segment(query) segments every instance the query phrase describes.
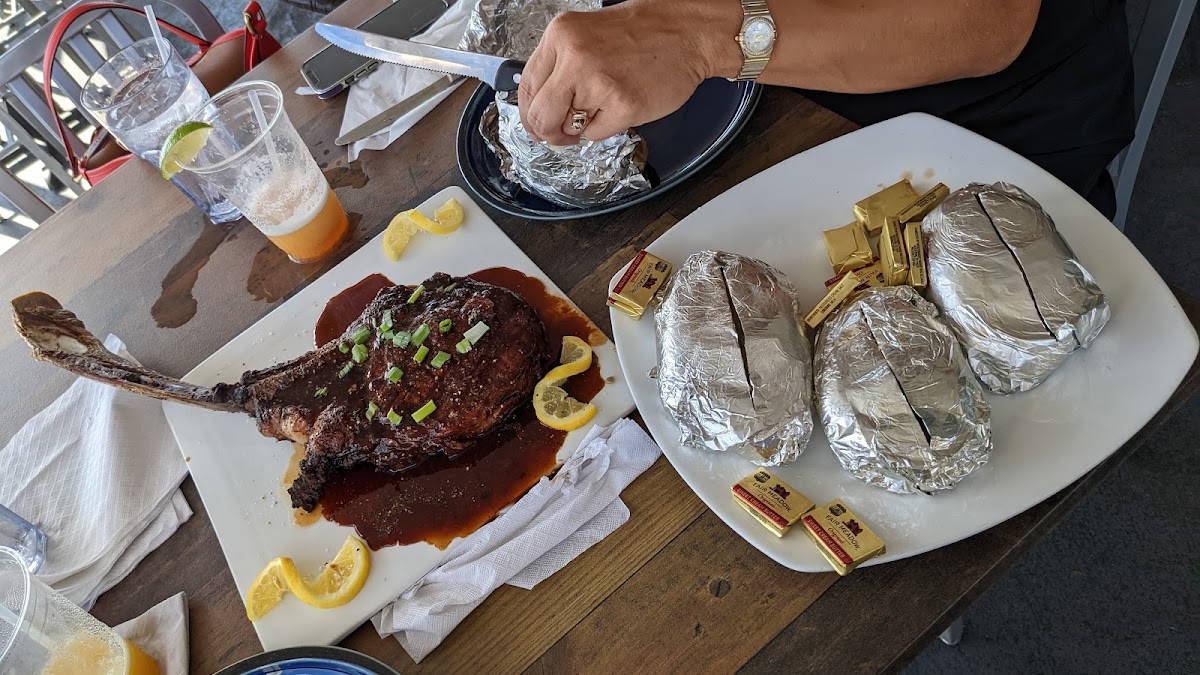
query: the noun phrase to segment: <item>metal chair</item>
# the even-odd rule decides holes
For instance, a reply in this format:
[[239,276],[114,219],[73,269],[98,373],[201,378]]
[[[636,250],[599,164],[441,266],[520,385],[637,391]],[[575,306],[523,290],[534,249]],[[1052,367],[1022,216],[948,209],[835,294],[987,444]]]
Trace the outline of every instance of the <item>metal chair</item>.
[[1113,222],[1119,230],[1124,231],[1134,184],[1154,121],[1178,54],[1198,0],[1149,0],[1145,3],[1145,12],[1140,22],[1130,21],[1130,34],[1136,36],[1132,50],[1134,70],[1134,90],[1136,117],[1135,135],[1131,144],[1119,154],[1109,167],[1116,189],[1117,210]]
[[[52,110],[47,105],[42,95],[40,63],[55,21],[50,21],[33,30],[0,56],[0,125],[12,141],[0,147],[0,165],[8,166],[14,163],[13,155],[22,153],[45,166],[53,180],[75,195],[81,194],[81,188],[74,182],[56,129]],[[76,155],[82,153],[86,145],[79,135],[96,126],[79,105],[82,81],[106,60],[107,56],[135,41],[144,29],[131,30],[127,17],[121,17],[110,11],[102,11],[87,23],[77,23],[65,37],[61,44],[59,57],[65,67],[55,69],[54,86],[58,94],[64,96],[75,108],[66,115],[66,125],[72,133],[67,139]],[[161,0],[176,9],[192,22],[202,37],[213,41],[224,33],[218,21],[200,0]],[[38,223],[49,215],[46,210],[33,207],[28,195],[19,190],[10,194],[11,182],[0,176],[0,195]],[[42,201],[48,209],[55,207],[26,186],[26,190]],[[128,4],[140,6],[144,0],[131,0]],[[29,205],[33,212],[26,212],[24,205]]]

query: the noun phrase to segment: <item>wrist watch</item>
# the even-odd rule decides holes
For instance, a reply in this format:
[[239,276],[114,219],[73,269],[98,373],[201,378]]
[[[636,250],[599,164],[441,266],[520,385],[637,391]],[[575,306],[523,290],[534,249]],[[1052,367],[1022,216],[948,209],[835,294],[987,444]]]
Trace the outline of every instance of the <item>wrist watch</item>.
[[736,38],[743,54],[744,61],[740,73],[735,79],[741,81],[757,79],[768,64],[776,39],[776,29],[765,0],[740,0],[744,18],[741,30]]

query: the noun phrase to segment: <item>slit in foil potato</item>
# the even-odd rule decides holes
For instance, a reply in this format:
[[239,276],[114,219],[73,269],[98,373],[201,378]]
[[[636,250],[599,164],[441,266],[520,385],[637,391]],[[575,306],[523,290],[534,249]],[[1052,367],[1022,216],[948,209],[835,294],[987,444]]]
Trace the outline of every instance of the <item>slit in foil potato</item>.
[[1015,185],[998,183],[991,185],[973,184],[956,191],[924,218],[922,227],[926,240],[928,275],[928,295],[965,347],[969,363],[980,380],[991,390],[1003,394],[1029,390],[1041,383],[1078,348],[1089,346],[1110,319],[1110,308],[1092,275],[1084,268],[1056,228],[1052,219],[1032,197]]
[[668,413],[679,424],[682,446],[738,453],[761,465],[777,465],[794,461],[807,445],[813,428],[811,346],[802,328],[794,287],[784,275],[762,261],[731,253],[704,251],[691,255],[668,282],[655,316],[658,354],[657,374],[660,397]]
[[830,447],[843,467],[864,482],[900,493],[927,492],[949,489],[985,462],[992,446],[990,409],[954,335],[938,317],[936,309],[909,286],[866,288],[824,323],[817,339],[814,360],[817,407]]

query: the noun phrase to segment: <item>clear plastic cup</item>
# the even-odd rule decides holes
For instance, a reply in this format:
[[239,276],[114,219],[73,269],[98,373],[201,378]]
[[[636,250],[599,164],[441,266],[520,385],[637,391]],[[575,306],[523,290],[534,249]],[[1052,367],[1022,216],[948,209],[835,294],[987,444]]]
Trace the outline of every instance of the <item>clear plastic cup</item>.
[[214,96],[190,119],[210,124],[213,128],[206,143],[194,161],[182,164],[185,170],[196,173],[215,186],[261,231],[295,262],[305,263],[320,260],[336,250],[349,231],[348,219],[338,199],[284,110],[282,93],[276,85],[263,81],[249,81],[232,87]]
[[10,549],[0,546],[0,673],[18,673],[22,675],[159,675],[158,665],[142,651],[76,605],[30,575],[20,557]]
[[[209,97],[203,85],[176,51],[164,40],[157,43],[154,38],[146,38],[133,43],[115,54],[91,75],[83,87],[80,100],[84,108],[128,150],[156,167],[160,166],[161,147],[171,132],[203,106]],[[172,181],[216,223],[229,222],[240,218],[238,210],[213,187],[195,175],[177,175]],[[168,56],[164,63],[160,46]]]
[[17,514],[0,504],[0,546],[15,550],[24,560],[30,573],[36,573],[45,560],[47,537],[40,529]]

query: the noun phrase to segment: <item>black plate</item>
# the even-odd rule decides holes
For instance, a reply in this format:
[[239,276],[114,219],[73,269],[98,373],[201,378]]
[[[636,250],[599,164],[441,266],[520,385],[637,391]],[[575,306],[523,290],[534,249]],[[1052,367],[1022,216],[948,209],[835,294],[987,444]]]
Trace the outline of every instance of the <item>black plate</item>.
[[676,112],[662,119],[637,128],[646,140],[648,148],[647,175],[653,187],[618,201],[584,209],[577,209],[559,206],[530,193],[500,175],[498,158],[488,149],[478,130],[480,120],[488,104],[494,100],[494,90],[481,84],[466,105],[457,131],[457,160],[467,184],[476,196],[496,209],[516,216],[538,220],[565,220],[583,218],[615,212],[645,201],[665,192],[694,174],[711,161],[730,144],[746,124],[757,103],[762,88],[752,83],[710,79],[703,82],[686,104]]

